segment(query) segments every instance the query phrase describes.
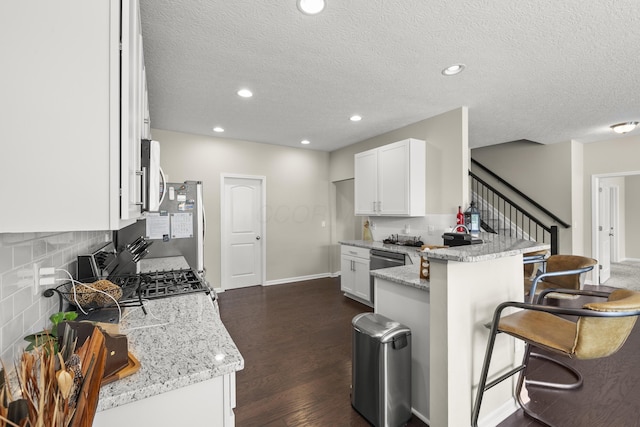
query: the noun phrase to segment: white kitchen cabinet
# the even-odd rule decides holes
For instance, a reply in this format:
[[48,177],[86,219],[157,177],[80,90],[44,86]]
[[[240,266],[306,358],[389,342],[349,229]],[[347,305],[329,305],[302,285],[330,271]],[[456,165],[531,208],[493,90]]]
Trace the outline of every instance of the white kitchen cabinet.
[[354,167],[355,173],[355,215],[420,216],[425,215],[425,180],[426,174],[425,141],[414,139],[408,139],[356,154]]
[[162,393],[145,399],[138,400],[110,409],[96,413],[93,423],[93,427],[108,427],[120,425],[139,425],[159,427],[186,426],[234,427],[235,423],[235,415],[233,411],[236,405],[235,388],[235,372]]
[[370,253],[369,249],[362,248],[346,245],[341,245],[341,289],[346,295],[369,305],[372,305],[372,294],[370,274]]
[[0,212],[0,232],[38,232],[117,229],[129,224],[141,215],[140,133],[141,129],[142,52],[138,0],[69,0],[64,2],[7,0],[0,3],[0,26],[10,37],[3,45],[3,66],[0,71],[0,86],[3,94],[0,105],[3,124],[0,128],[0,179],[3,183],[3,208]]

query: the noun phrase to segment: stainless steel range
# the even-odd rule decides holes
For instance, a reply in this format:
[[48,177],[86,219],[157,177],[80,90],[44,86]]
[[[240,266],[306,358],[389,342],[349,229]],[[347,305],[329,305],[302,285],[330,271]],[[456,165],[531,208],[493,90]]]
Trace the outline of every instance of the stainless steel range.
[[90,288],[99,281],[107,280],[119,288],[114,294],[119,294],[117,305],[121,308],[128,307],[141,307],[145,313],[144,300],[149,300],[202,292],[208,294],[215,301],[215,294],[201,275],[192,268],[186,268],[166,270],[159,270],[141,273],[113,274],[113,271],[132,270],[128,268],[122,268],[123,264],[136,264],[128,259],[116,269],[108,268],[118,263],[114,261],[122,258],[121,253],[117,255],[110,242],[88,255],[78,257],[78,280],[66,282],[58,287],[46,290],[44,295],[50,297],[57,293],[59,297],[59,311],[63,311],[63,305],[65,301],[74,308],[81,312],[92,312],[103,311],[116,308],[115,301],[103,293],[99,297],[95,297]]

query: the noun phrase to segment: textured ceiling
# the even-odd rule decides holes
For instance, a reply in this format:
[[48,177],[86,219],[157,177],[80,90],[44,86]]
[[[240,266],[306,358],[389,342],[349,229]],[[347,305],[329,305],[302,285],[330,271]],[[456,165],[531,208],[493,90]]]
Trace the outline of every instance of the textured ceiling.
[[[524,139],[549,144],[573,139],[588,142],[613,138],[609,125],[640,118],[640,15],[637,0],[546,0],[526,1],[328,0],[325,12],[315,16],[301,15],[293,0],[257,1],[185,0],[140,0],[152,127],[211,136],[216,125],[226,128],[220,137],[299,147],[301,139],[311,140],[310,149],[331,151],[462,106],[469,107],[469,135],[471,148]],[[444,77],[440,70],[454,63],[466,63],[466,70],[457,76]],[[240,99],[235,93],[242,86],[254,91],[253,99]],[[364,119],[356,123],[349,121],[351,114],[360,114]]]

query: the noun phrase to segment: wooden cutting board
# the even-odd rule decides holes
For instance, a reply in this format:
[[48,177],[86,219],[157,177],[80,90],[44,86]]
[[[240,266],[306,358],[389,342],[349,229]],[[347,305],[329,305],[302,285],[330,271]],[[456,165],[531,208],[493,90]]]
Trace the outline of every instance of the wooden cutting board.
[[81,360],[83,378],[83,382],[79,393],[74,416],[71,422],[71,427],[91,427],[96,410],[98,401],[100,388],[105,366],[106,354],[106,349],[104,336],[98,327],[94,327],[92,334],[78,350],[77,353]]
[[140,363],[131,352],[128,352],[128,363],[125,367],[111,375],[102,379],[101,385],[109,384],[110,383],[121,379],[131,375],[139,370],[141,365]]

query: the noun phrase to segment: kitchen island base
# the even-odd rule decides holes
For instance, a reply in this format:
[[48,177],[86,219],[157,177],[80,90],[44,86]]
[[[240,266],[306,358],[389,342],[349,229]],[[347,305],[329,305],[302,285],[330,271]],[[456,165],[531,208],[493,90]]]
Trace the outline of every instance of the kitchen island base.
[[[471,413],[485,354],[489,331],[485,325],[491,322],[496,307],[504,301],[524,301],[523,272],[523,253],[550,248],[548,244],[482,233],[483,244],[436,249],[425,254],[430,264],[430,280],[421,279],[416,265],[370,271],[374,279],[375,304],[374,311],[411,327],[415,353],[412,358],[412,381],[419,383],[413,388],[412,405],[414,414],[433,427],[462,427],[471,425]],[[515,378],[497,385],[485,394],[479,424],[484,427],[495,426],[519,408],[514,399]],[[489,378],[494,379],[520,364],[525,346],[518,340],[504,335],[497,337]]]
[[[429,300],[430,294],[424,290],[404,285],[385,279],[374,277],[374,312],[380,314],[409,327],[412,331],[411,380],[411,399],[412,413],[424,422],[429,424],[429,314],[430,307]],[[417,267],[412,266],[417,272]]]

